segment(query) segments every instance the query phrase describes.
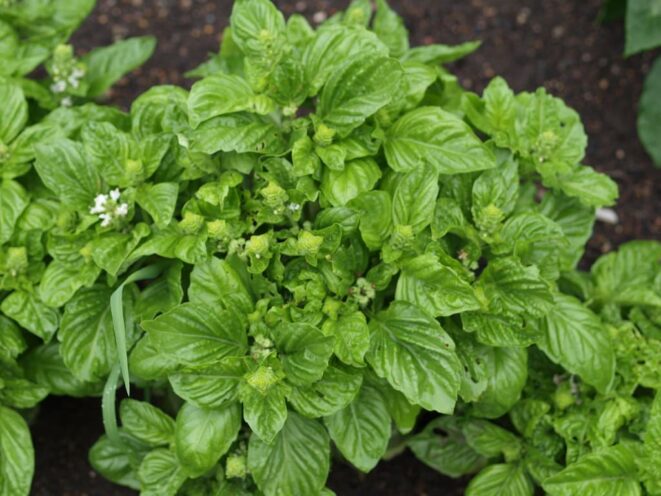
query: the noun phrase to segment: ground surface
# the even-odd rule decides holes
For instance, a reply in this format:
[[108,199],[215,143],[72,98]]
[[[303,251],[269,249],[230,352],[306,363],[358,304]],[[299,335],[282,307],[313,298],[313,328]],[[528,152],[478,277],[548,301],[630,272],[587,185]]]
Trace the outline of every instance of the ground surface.
[[[639,55],[626,60],[622,59],[623,31],[621,23],[602,25],[596,21],[602,0],[464,0],[392,0],[391,4],[405,17],[415,45],[437,42],[452,44],[474,39],[483,40],[483,46],[477,53],[453,66],[466,87],[479,92],[494,75],[503,75],[516,91],[531,90],[542,85],[565,100],[582,115],[590,140],[586,162],[611,175],[620,185],[621,198],[616,209],[621,221],[616,225],[598,225],[586,258],[591,259],[630,239],[661,239],[661,170],[654,169],[638,141],[635,130],[636,107],[644,76],[655,54]],[[219,35],[225,25],[231,8],[231,0],[100,0],[96,10],[74,39],[77,49],[83,51],[127,36],[152,33],[160,39],[156,54],[141,71],[124,80],[110,96],[110,102],[126,107],[135,96],[154,84],[190,84],[181,75],[204,60],[207,53],[217,50]],[[102,431],[99,403],[96,399],[74,400],[51,398],[45,402],[34,430],[37,464],[33,495],[38,496],[107,496],[135,494],[112,486],[93,473],[86,460],[87,450]],[[360,476],[346,466],[336,466],[328,483],[341,496],[436,496],[462,494],[462,485],[428,470],[407,456],[384,464],[367,476]],[[346,6],[348,0],[281,0],[275,2],[288,13],[300,12],[311,18],[318,12],[330,13]]]

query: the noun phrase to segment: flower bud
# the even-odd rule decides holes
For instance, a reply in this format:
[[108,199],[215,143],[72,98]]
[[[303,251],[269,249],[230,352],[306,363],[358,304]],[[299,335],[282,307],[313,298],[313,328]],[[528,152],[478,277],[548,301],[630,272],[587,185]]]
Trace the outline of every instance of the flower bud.
[[229,454],[226,460],[225,475],[227,479],[236,478],[245,478],[247,474],[247,462],[245,454]]
[[314,140],[318,145],[323,146],[328,146],[331,144],[336,133],[336,131],[322,123],[318,127],[314,136]]
[[197,214],[190,212],[185,212],[183,219],[179,223],[180,229],[186,234],[196,234],[201,228],[204,224],[204,218]]
[[271,367],[265,366],[260,366],[258,369],[248,375],[246,380],[249,386],[258,391],[260,394],[265,395],[271,387],[278,383],[279,380],[275,372]]
[[28,267],[28,257],[26,247],[9,247],[7,251],[6,266],[9,273],[14,277],[26,271]]
[[267,234],[263,234],[261,235],[254,235],[247,241],[246,245],[246,249],[247,253],[253,255],[258,259],[267,256],[269,252],[270,244],[270,236]]
[[322,236],[315,235],[308,231],[305,230],[300,232],[297,242],[297,248],[300,254],[304,256],[307,255],[315,255],[318,253],[321,246],[324,240]]

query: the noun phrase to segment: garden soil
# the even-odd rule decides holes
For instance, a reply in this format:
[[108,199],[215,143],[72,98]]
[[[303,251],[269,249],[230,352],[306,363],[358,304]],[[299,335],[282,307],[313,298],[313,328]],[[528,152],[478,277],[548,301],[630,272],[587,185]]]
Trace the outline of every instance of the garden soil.
[[[414,44],[444,43],[451,44],[477,39],[484,43],[478,52],[452,65],[465,88],[480,92],[494,75],[503,75],[517,92],[543,86],[581,113],[589,138],[586,163],[611,176],[620,186],[620,199],[616,208],[618,224],[598,224],[585,256],[585,267],[598,256],[631,239],[661,239],[661,170],[655,169],[636,137],[636,108],[645,75],[658,52],[622,58],[624,38],[622,22],[602,24],[597,21],[602,0],[390,0],[393,7],[405,17]],[[142,69],[120,81],[107,100],[126,109],[137,95],[156,84],[191,85],[182,74],[205,60],[207,54],[218,50],[220,35],[231,11],[231,0],[100,0],[92,15],[73,39],[79,53],[132,35],[153,34],[159,38],[155,55]],[[100,400],[51,398],[44,402],[33,428],[36,457],[36,471],[32,494],[36,496],[107,496],[132,495],[136,492],[110,485],[87,464],[87,450],[102,432]],[[336,462],[328,484],[340,496],[450,496],[462,494],[465,481],[448,479],[416,462],[409,453],[381,465],[368,475],[362,475],[346,465]],[[347,6],[348,0],[283,0],[274,2],[287,14],[298,12],[317,20]]]

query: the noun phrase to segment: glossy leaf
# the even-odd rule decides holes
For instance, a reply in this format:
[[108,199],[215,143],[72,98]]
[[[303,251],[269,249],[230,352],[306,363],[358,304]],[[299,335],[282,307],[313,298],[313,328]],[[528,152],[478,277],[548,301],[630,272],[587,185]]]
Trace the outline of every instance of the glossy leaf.
[[34,467],[34,452],[29,429],[23,417],[16,412],[1,405],[0,408],[0,489],[3,494],[20,496],[29,494]]
[[599,318],[590,310],[573,297],[564,295],[556,295],[554,308],[537,324],[541,330],[541,337],[538,343],[541,349],[554,361],[563,365],[568,371],[580,375],[582,379],[596,387],[599,391],[606,392],[613,379],[615,364],[615,359],[610,338]]
[[260,490],[267,496],[278,496],[282,494],[315,494],[320,493],[325,484],[329,469],[330,448],[328,435],[323,427],[318,421],[306,419],[290,411],[286,424],[270,445],[266,444],[256,436],[251,436],[248,449],[248,466]]
[[176,451],[178,460],[185,466],[187,473],[194,476],[203,474],[212,468],[217,463],[221,456],[227,452],[238,435],[241,424],[241,412],[238,404],[234,404],[218,409],[202,409],[186,402],[178,412],[176,424]]
[[388,310],[381,312],[370,323],[372,338],[370,350],[367,355],[367,361],[379,376],[384,378],[397,390],[403,393],[412,403],[419,404],[425,408],[443,413],[451,413],[454,409],[460,382],[460,363],[454,351],[454,343],[436,321],[414,305],[399,301],[393,303]]
[[331,438],[345,458],[362,471],[367,472],[374,468],[386,451],[391,432],[391,421],[385,401],[377,389],[369,385],[364,384],[356,398],[348,406],[334,414],[325,418],[324,422],[329,432]]
[[462,173],[488,169],[495,167],[495,159],[491,151],[481,143],[466,124],[453,115],[438,108],[428,107],[421,107],[406,114],[393,125],[388,132],[384,148],[388,164],[394,171],[405,172],[413,170],[426,161],[442,174]]

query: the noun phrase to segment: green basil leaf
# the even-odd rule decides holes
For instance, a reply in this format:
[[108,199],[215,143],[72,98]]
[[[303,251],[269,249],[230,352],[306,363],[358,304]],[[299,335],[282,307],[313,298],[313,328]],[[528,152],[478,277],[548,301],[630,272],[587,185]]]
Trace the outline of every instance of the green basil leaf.
[[47,396],[49,391],[45,388],[21,377],[7,377],[3,378],[3,387],[0,391],[0,403],[11,407],[25,409],[34,407]]
[[258,98],[246,80],[239,76],[221,73],[206,78],[194,84],[191,89],[188,101],[188,114],[191,125],[194,129],[201,123],[211,118],[235,112],[248,111],[263,114],[267,114],[272,110],[273,104],[267,97]]
[[394,10],[390,8],[386,0],[377,0],[376,4],[377,8],[373,24],[373,28],[375,33],[383,43],[387,46],[392,57],[400,57],[409,51],[409,45],[408,32],[404,24],[403,20]]
[[503,78],[497,77],[489,82],[483,93],[483,106],[478,112],[470,105],[465,105],[467,116],[474,126],[493,137],[496,144],[501,147],[513,149],[517,148],[516,135],[516,105],[514,93]]
[[131,351],[129,358],[129,368],[131,376],[135,376],[145,381],[161,379],[179,367],[177,361],[171,356],[160,353],[158,349],[154,346],[148,334],[144,334]]
[[543,482],[543,488],[550,496],[562,496],[580,494],[625,494],[633,496],[643,494],[638,479],[634,452],[624,444],[619,444],[586,455],[576,462],[568,466],[558,473],[550,477]]
[[325,334],[335,336],[334,353],[344,364],[360,367],[364,366],[364,357],[369,348],[370,338],[370,334],[364,312],[356,311],[351,313],[340,316],[338,320],[334,321],[330,320],[325,323],[323,329]]
[[661,120],[661,105],[659,104],[657,96],[661,90],[661,59],[657,58],[645,80],[643,90],[640,101],[637,122],[638,135],[646,150],[653,160],[657,167],[661,166],[661,145],[656,138],[661,132],[660,124]]
[[81,144],[65,139],[61,139],[54,142],[42,144],[35,147],[36,157],[35,167],[41,179],[48,188],[57,194],[64,203],[87,213],[92,205],[97,194],[101,193],[101,179],[97,170],[87,157]]
[[303,176],[315,174],[320,165],[320,160],[314,149],[314,143],[311,138],[306,135],[294,142],[292,150],[292,155],[293,169],[292,173],[296,176]]
[[569,244],[560,250],[559,258],[561,270],[570,270],[575,268],[582,256],[586,242],[590,238],[595,220],[594,209],[584,206],[579,200],[570,198],[558,193],[546,193],[540,205],[540,212],[560,226]]
[[587,206],[600,207],[613,205],[619,196],[617,184],[605,174],[599,173],[590,167],[586,166],[578,166],[568,171],[561,168],[556,171],[551,165],[547,170],[542,170],[542,177],[545,184],[550,187],[558,188],[568,196],[576,198],[582,203]]
[[0,356],[4,359],[14,359],[23,352],[27,348],[27,344],[24,338],[23,333],[17,325],[8,318],[3,315],[0,315]]
[[170,383],[178,396],[195,405],[202,408],[217,408],[236,400],[239,394],[238,387],[247,370],[245,364],[241,359],[228,357],[212,366],[179,371],[169,376]]
[[431,165],[439,172],[443,174],[463,173],[494,168],[496,164],[494,155],[473,133],[465,123],[455,116],[438,108],[432,107],[421,107],[404,115],[389,129],[384,146],[387,162],[392,169],[398,172],[405,172],[413,170],[425,162]]
[[163,448],[159,448],[150,452],[145,456],[140,465],[138,471],[138,477],[140,482],[141,496],[175,496],[187,478],[185,471],[172,451]]
[[321,192],[331,205],[338,207],[343,206],[363,192],[367,192],[372,190],[377,182],[381,177],[381,171],[377,163],[372,158],[365,158],[347,162],[341,172],[326,168],[323,175],[320,187]]
[[515,316],[491,314],[482,312],[467,312],[460,315],[465,332],[475,332],[478,341],[483,344],[491,346],[506,347],[525,347],[535,343],[539,336],[538,330],[529,326],[524,326],[523,320]]
[[238,435],[241,425],[241,411],[238,404],[231,404],[219,409],[202,409],[188,403],[184,403],[177,416],[176,425],[176,449],[177,457],[190,476],[198,476],[205,473],[216,465],[222,455],[226,453]]
[[12,236],[18,219],[29,204],[29,200],[26,192],[20,184],[11,180],[3,180],[0,183],[0,245],[8,241]]
[[622,245],[617,252],[610,253],[600,258],[591,268],[591,273],[595,282],[595,296],[601,303],[613,303],[621,305],[642,305],[661,306],[661,294],[653,288],[652,282],[658,271],[658,262],[661,257],[661,243],[650,241],[634,241]]
[[104,93],[117,81],[127,73],[142,65],[152,54],[156,45],[156,39],[151,36],[142,36],[119,41],[109,46],[96,48],[92,50],[82,58],[82,62],[86,65],[87,69],[85,80],[89,86],[87,96],[92,98],[100,96]]
[[30,167],[29,163],[33,161],[35,157],[35,146],[41,143],[45,143],[63,137],[64,133],[62,129],[56,126],[45,123],[38,123],[24,129],[9,146],[9,157],[5,163],[0,166],[0,176],[9,177],[15,177],[24,174]]
[[359,229],[363,240],[369,249],[376,250],[380,248],[390,235],[392,228],[391,206],[392,202],[390,195],[384,191],[372,191],[361,194],[350,202],[348,206],[353,209],[358,211],[360,220],[359,225]]
[[155,280],[152,280],[148,286],[142,290],[136,301],[134,310],[135,314],[143,320],[148,320],[153,318],[160,313],[164,313],[181,303],[183,298],[183,291],[181,279],[182,275],[183,263],[176,261],[167,266],[160,277]]
[[208,120],[199,125],[191,134],[191,150],[211,154],[221,151],[228,152],[249,153],[247,152],[271,155],[277,155],[286,151],[286,145],[280,130],[276,124],[268,118],[245,112],[216,117]]
[[548,284],[540,276],[538,268],[534,266],[525,266],[515,258],[495,258],[490,261],[478,280],[478,290],[482,290],[488,302],[489,309],[497,313],[504,313],[521,315],[526,313],[536,316],[541,316],[550,310],[553,304],[553,297]]
[[538,167],[550,163],[573,165],[579,163],[584,157],[587,144],[587,138],[579,115],[572,109],[566,106],[563,101],[546,93],[545,88],[540,88],[534,93],[522,93],[516,96],[516,103],[519,111],[525,109],[523,112],[517,111],[517,116],[522,120],[517,120],[517,126],[516,149],[525,157],[531,158]]
[[519,179],[517,162],[510,160],[496,168],[483,172],[473,184],[472,193],[472,213],[478,228],[488,231],[493,229],[492,223],[503,219],[514,211],[519,192]]
[[328,362],[333,351],[333,338],[325,336],[319,329],[312,325],[301,323],[282,323],[276,329],[274,335],[275,342],[287,380],[293,384],[303,386],[310,384],[320,379],[328,366]]
[[85,382],[80,380],[65,364],[60,352],[61,344],[51,343],[33,349],[23,356],[20,363],[24,370],[27,378],[47,389],[51,394],[76,397],[97,396],[101,394],[102,386],[101,382]]
[[[288,417],[288,412],[285,397],[288,389],[281,383],[276,383],[268,386],[261,390],[249,384],[243,384],[240,393],[241,400],[243,404],[243,416],[245,421],[250,427],[254,434],[267,443],[271,444],[273,440],[283,427]],[[262,369],[261,368],[257,370],[258,374]]]
[[3,103],[3,107],[0,113],[0,143],[7,145],[18,135],[28,122],[28,105],[20,86],[7,82],[2,82],[0,85],[0,99]]
[[431,64],[436,65],[451,62],[462,58],[478,49],[481,45],[481,41],[472,41],[452,46],[449,45],[435,44],[417,47],[411,49],[403,56],[403,60],[421,62],[427,64]]
[[50,340],[57,330],[60,317],[58,311],[49,307],[39,300],[37,295],[23,291],[15,291],[2,301],[0,308],[4,314],[18,322],[22,327],[39,337],[46,342]]
[[382,381],[379,385],[379,389],[385,401],[387,409],[399,432],[403,434],[407,434],[411,432],[416,425],[421,410],[420,406],[411,404],[403,394],[392,388],[386,381]]
[[410,438],[407,444],[419,460],[441,473],[453,477],[459,477],[466,474],[476,472],[485,465],[487,460],[467,444],[462,431],[460,419],[456,417],[438,417],[428,424],[423,431]]
[[462,431],[468,444],[478,453],[483,456],[490,458],[505,455],[506,459],[518,457],[522,447],[521,442],[517,436],[497,425],[487,421],[468,418],[462,425]]
[[107,183],[113,186],[117,185],[124,188],[132,184],[135,173],[131,174],[128,167],[129,160],[138,161],[137,144],[125,133],[108,122],[87,122],[81,130],[81,137],[85,147],[86,155]]
[[142,185],[136,198],[137,204],[150,215],[159,228],[165,228],[170,222],[173,216],[176,204],[179,188],[178,183],[168,183],[148,184]]
[[651,49],[661,45],[661,10],[657,2],[653,0],[642,0],[635,2],[627,2],[626,13],[626,24],[625,31],[626,35],[625,50],[625,55],[628,56],[641,51]]
[[272,56],[275,54],[261,51],[277,45],[285,35],[285,22],[282,13],[268,0],[239,0],[234,3],[230,20],[232,32],[232,39],[244,54],[251,56]]
[[238,267],[227,260],[221,260],[214,257],[205,263],[197,264],[191,274],[191,281],[188,291],[188,295],[191,302],[212,305],[220,305],[226,308],[237,307],[247,313],[252,311],[253,305],[252,296]]
[[26,422],[19,413],[0,405],[0,490],[3,494],[21,496],[29,494],[34,468],[34,451],[29,429]]
[[120,417],[124,431],[149,446],[155,447],[159,446],[168,445],[174,440],[175,426],[174,420],[168,415],[158,408],[146,402],[129,399],[125,399],[121,401],[120,410]]
[[583,380],[594,386],[601,392],[606,393],[613,379],[615,368],[615,357],[609,334],[598,317],[574,297],[563,295],[556,295],[554,308],[537,324],[541,330],[541,336],[538,345],[554,362],[559,363],[570,372],[580,375]]
[[[110,308],[111,289],[99,285],[80,290],[65,308],[58,337],[61,342],[60,352],[65,363],[77,377],[84,381],[92,382],[103,378],[109,373],[117,359],[117,352]],[[134,334],[132,315],[132,294],[127,290],[124,294],[124,307],[127,320],[128,340],[131,344]]]
[[104,435],[91,447],[89,454],[89,460],[92,467],[104,477],[112,482],[138,490],[140,486],[137,471],[143,456],[150,450],[120,429],[120,439],[115,441]]
[[94,262],[109,274],[115,276],[120,272],[129,256],[138,245],[142,239],[150,234],[150,230],[146,224],[141,223],[134,226],[130,233],[126,234],[117,232],[109,232],[97,237],[89,245]]
[[534,493],[534,488],[524,469],[521,465],[507,463],[509,464],[498,464],[492,465],[482,470],[470,483],[466,489],[466,496],[494,496],[504,494],[515,496],[532,496]]
[[432,222],[435,203],[439,191],[438,182],[438,173],[430,166],[423,165],[403,175],[398,183],[393,196],[393,221],[394,225],[410,226],[415,234],[420,232]]
[[248,450],[248,466],[259,489],[267,496],[278,496],[283,494],[302,495],[314,495],[320,493],[324,487],[329,470],[330,459],[330,450],[328,434],[318,421],[306,419],[291,411],[286,423],[271,444],[267,444],[254,435],[250,439]]
[[476,416],[487,418],[497,418],[508,412],[519,399],[528,375],[527,349],[498,347],[500,348],[485,348],[481,358],[485,363],[487,383],[487,388],[472,406],[471,413]]
[[326,370],[322,378],[318,381],[308,386],[300,387],[293,387],[287,396],[288,401],[298,412],[307,417],[314,418],[329,416],[344,408],[355,399],[363,381],[363,373],[354,368],[338,364],[331,364]]
[[324,418],[324,422],[329,432],[331,438],[345,458],[363,472],[368,472],[373,469],[386,452],[391,433],[391,420],[384,400],[379,390],[369,385],[363,384],[358,396],[346,407],[330,416]]
[[461,365],[454,351],[454,343],[441,327],[438,322],[416,306],[406,302],[396,301],[387,310],[380,313],[369,322],[372,335],[371,347],[367,355],[367,361],[379,376],[386,379],[395,389],[403,393],[412,403],[420,405],[427,409],[449,414],[453,411],[459,389]]
[[376,35],[360,27],[337,25],[325,25],[316,31],[315,36],[303,54],[304,69],[307,81],[310,88],[310,96],[316,95],[332,75],[336,74],[342,64],[366,53],[371,53],[373,57],[386,57],[389,49],[380,41]]
[[210,313],[205,305],[190,303],[184,303],[165,313],[153,320],[142,322],[142,326],[148,333],[153,344],[159,352],[173,358],[180,363],[199,367],[208,364],[212,364],[221,359],[228,356],[242,356],[247,350],[247,337],[244,321],[232,310],[221,310]]
[[402,75],[401,65],[394,59],[383,57],[376,57],[369,53],[350,59],[334,73],[329,78],[321,93],[317,110],[318,116],[327,127],[337,132],[341,137],[345,137],[354,129],[364,122],[366,118],[374,114],[391,101],[399,86]]
[[435,317],[452,315],[457,313],[480,309],[481,305],[473,288],[455,269],[442,263],[433,253],[419,256],[404,263],[401,274],[397,282],[396,299],[416,304],[420,308],[425,310]]

